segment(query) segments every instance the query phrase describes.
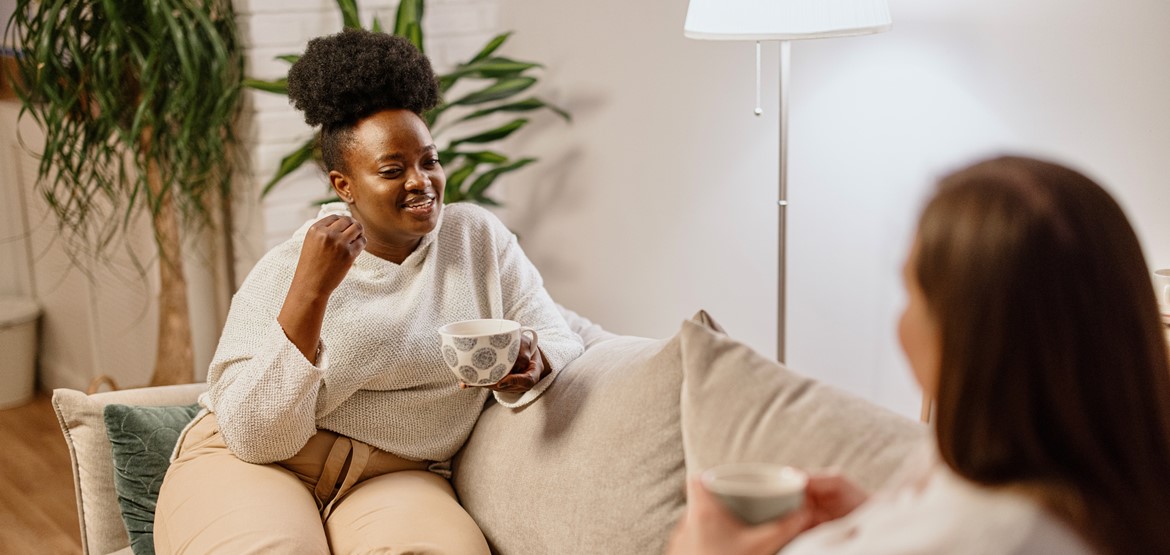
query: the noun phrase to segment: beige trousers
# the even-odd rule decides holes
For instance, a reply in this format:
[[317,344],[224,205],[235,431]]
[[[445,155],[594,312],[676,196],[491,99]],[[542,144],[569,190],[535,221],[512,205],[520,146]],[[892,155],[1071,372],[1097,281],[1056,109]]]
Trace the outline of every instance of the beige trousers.
[[295,457],[277,463],[260,465],[241,461],[226,447],[213,414],[207,414],[186,433],[174,464],[169,467],[160,491],[154,525],[155,546],[157,554],[254,553],[304,554],[352,553],[485,555],[490,552],[480,529],[459,503],[446,479],[426,470],[427,462],[409,461],[332,432],[320,430]]

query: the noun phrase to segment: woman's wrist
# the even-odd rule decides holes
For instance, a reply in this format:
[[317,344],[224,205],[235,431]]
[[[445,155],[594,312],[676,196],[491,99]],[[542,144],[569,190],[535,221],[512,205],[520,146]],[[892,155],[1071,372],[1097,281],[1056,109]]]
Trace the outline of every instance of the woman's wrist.
[[322,287],[308,284],[294,276],[293,280],[286,295],[285,306],[292,304],[306,309],[317,308],[323,308],[328,301],[332,293],[332,290],[326,290]]

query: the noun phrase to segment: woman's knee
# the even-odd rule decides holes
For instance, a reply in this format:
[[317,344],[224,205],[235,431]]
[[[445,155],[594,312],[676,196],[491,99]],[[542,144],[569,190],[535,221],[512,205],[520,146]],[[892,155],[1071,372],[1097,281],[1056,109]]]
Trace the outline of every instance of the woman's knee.
[[427,471],[400,471],[373,478],[362,483],[340,502],[326,522],[329,540],[335,553],[359,552],[366,553],[437,555],[444,554],[472,555],[489,553],[486,540],[471,516],[459,505],[448,482],[441,477]]
[[215,453],[182,461],[169,469],[160,492],[155,518],[156,547],[161,547],[160,553],[248,553],[267,552],[290,553],[329,553],[328,544],[316,504],[308,490],[298,478],[276,465],[255,465],[241,461],[228,453]]

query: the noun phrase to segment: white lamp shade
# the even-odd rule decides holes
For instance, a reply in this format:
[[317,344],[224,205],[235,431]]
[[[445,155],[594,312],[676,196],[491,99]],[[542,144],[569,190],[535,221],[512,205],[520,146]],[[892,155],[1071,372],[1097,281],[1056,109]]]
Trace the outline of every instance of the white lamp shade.
[[696,39],[725,40],[793,40],[835,37],[875,33],[887,30],[892,25],[887,0],[690,0],[684,28],[685,36]]

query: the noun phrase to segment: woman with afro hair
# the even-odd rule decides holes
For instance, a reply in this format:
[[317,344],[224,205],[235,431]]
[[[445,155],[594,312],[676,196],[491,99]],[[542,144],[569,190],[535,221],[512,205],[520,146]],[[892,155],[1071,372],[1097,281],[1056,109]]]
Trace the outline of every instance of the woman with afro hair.
[[[236,294],[208,377],[209,390],[199,400],[204,409],[182,435],[160,492],[153,535],[159,553],[488,553],[482,532],[458,503],[449,482],[449,462],[471,432],[489,394],[508,408],[528,405],[548,387],[558,371],[584,351],[581,339],[570,329],[511,232],[489,212],[472,204],[443,205],[445,174],[422,114],[440,102],[437,79],[426,57],[401,37],[359,30],[314,39],[289,74],[289,97],[309,125],[320,126],[320,146],[330,185],[343,202],[332,204],[259,261]],[[447,323],[476,318],[507,318],[538,331],[539,349],[525,338],[515,367],[493,387],[461,387],[440,356],[437,328]]]

